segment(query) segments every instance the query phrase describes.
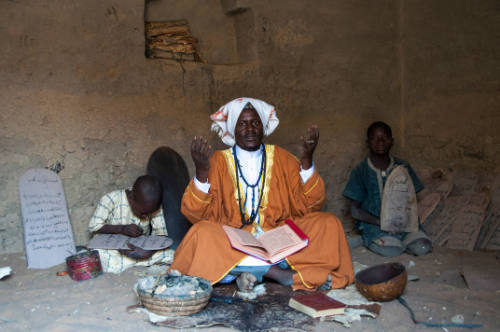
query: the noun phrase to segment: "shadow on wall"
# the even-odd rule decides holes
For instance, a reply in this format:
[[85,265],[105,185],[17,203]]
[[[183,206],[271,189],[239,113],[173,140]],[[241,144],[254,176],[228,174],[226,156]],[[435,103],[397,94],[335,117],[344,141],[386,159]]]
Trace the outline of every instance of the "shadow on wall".
[[[255,32],[254,14],[251,9],[243,5],[237,0],[213,0],[203,1],[185,0],[181,1],[173,0],[146,0],[144,13],[146,46],[146,57],[151,58],[157,58],[178,61],[192,61],[223,65],[247,63],[256,59]],[[152,33],[152,28],[157,30]]]

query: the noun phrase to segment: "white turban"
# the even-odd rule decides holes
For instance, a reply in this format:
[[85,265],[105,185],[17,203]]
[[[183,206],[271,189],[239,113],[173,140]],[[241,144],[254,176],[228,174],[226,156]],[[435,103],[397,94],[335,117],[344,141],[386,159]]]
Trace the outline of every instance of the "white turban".
[[263,132],[264,136],[270,135],[275,129],[279,123],[274,106],[268,104],[262,100],[250,98],[240,98],[233,100],[219,108],[217,112],[213,113],[210,117],[213,122],[211,126],[212,131],[215,131],[226,145],[233,146],[235,143],[234,132],[237,120],[247,103],[250,103],[257,112],[263,125]]

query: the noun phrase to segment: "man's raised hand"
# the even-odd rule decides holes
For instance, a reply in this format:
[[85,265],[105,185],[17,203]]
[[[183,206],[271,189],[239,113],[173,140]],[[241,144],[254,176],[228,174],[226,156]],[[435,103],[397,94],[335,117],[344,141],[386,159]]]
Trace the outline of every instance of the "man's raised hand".
[[312,125],[308,130],[306,136],[301,136],[302,146],[301,166],[304,170],[308,169],[312,166],[313,160],[313,154],[319,140],[319,130],[317,125]]
[[209,170],[209,160],[211,153],[211,147],[208,143],[206,139],[201,136],[198,137],[194,136],[191,146],[191,154],[196,170],[196,177],[200,182],[204,183],[207,181]]

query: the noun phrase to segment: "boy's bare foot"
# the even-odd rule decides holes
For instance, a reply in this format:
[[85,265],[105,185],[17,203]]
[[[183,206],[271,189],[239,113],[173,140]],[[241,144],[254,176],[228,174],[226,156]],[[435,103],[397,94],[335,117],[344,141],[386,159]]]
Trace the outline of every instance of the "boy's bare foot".
[[240,274],[236,280],[237,285],[240,291],[243,292],[250,292],[253,290],[255,283],[257,279],[254,275],[248,272],[244,272]]

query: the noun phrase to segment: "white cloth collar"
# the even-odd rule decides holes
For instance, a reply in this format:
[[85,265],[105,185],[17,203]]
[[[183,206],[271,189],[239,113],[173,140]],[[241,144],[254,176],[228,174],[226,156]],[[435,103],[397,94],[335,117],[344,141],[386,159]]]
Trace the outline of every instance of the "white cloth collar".
[[263,153],[263,144],[258,150],[254,151],[248,151],[241,148],[237,145],[235,145],[235,151],[238,159],[241,160],[246,160],[257,159],[261,157]]

